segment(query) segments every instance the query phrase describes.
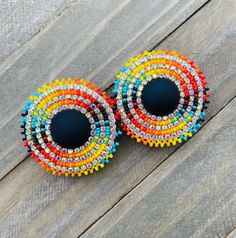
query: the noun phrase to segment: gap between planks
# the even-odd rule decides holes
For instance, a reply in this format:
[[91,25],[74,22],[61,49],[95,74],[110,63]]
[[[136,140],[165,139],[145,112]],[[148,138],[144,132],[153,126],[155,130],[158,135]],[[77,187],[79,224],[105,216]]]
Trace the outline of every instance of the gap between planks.
[[236,236],[236,227],[235,227],[224,237],[227,238],[235,238]]

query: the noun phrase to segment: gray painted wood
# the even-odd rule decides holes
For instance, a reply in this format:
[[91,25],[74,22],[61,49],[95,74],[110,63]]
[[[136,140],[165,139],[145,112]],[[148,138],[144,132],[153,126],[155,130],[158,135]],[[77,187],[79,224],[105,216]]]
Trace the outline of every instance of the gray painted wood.
[[0,64],[8,56],[13,53],[13,52],[41,30],[52,20],[61,13],[72,4],[72,0],[62,0],[40,1],[9,1],[1,0],[0,3]]
[[72,7],[58,18],[56,21],[35,37],[20,50],[17,55],[13,55],[5,62],[0,66],[0,79],[1,83],[0,92],[1,96],[0,113],[0,179],[11,170],[27,156],[26,150],[21,146],[21,142],[19,124],[19,111],[24,105],[25,101],[31,93],[43,84],[58,77],[78,76],[89,79],[105,88],[112,84],[115,75],[118,71],[119,67],[131,56],[142,50],[151,48],[162,40],[208,0],[173,0],[163,1],[159,0],[155,1],[151,0],[97,0],[95,1],[81,1],[78,7]]
[[140,237],[177,238],[202,238],[225,237],[235,227],[236,221],[236,159],[235,161],[236,148],[235,144],[236,138],[236,99],[235,99],[221,111],[196,135],[191,139],[191,143],[186,143],[163,163],[109,212],[85,233],[81,238],[97,237],[128,238]]
[[[58,178],[45,173],[32,160],[26,159],[0,181],[0,227],[4,227],[0,231],[0,237],[76,237],[81,234],[106,213],[127,194],[141,182],[153,172],[165,160],[174,166],[179,160],[175,162],[175,158],[167,158],[175,152],[179,153],[177,147],[167,148],[157,150],[146,147],[124,136],[121,141],[122,144],[110,165],[98,173],[92,176],[79,178]],[[184,53],[189,54],[200,66],[205,71],[213,94],[207,120],[215,115],[236,95],[234,53],[235,49],[234,6],[231,0],[231,9],[222,0],[210,2],[164,41],[159,47],[163,48],[182,49]],[[190,147],[190,149],[182,149],[182,154],[191,156],[191,148],[197,144],[206,148],[207,144],[202,143],[204,137],[209,138],[211,143],[215,134],[207,131],[194,137],[184,145]],[[212,226],[223,227],[222,232],[231,231],[233,224],[222,224],[219,218],[215,224],[212,220]],[[188,163],[183,166],[187,167],[186,172],[192,173],[190,169],[195,166]],[[188,190],[183,195],[187,196],[192,190]],[[182,188],[187,186],[182,179]],[[199,193],[200,184],[196,188]],[[171,214],[175,214],[174,206]],[[173,220],[172,228],[176,221]],[[205,20],[207,16],[208,25]],[[177,219],[179,223],[181,228],[181,222]],[[219,124],[215,128],[220,128]],[[224,186],[220,183],[220,188]],[[164,193],[162,199],[165,200]],[[96,237],[94,232],[92,237]],[[230,121],[229,117],[226,122]]]

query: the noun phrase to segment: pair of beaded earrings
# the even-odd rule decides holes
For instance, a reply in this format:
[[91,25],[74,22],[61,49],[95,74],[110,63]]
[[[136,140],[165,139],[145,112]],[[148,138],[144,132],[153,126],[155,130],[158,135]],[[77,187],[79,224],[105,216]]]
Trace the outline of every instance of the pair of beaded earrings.
[[44,168],[53,174],[70,176],[91,174],[108,164],[119,143],[119,139],[123,131],[136,140],[152,147],[161,147],[175,145],[186,140],[199,130],[204,117],[209,95],[205,77],[196,65],[185,56],[173,52],[157,50],[159,51],[145,52],[130,59],[120,71],[117,77],[111,97],[91,83],[83,80],[69,78],[55,81],[45,85],[32,94],[23,109],[21,123],[24,145],[28,147],[32,157]]

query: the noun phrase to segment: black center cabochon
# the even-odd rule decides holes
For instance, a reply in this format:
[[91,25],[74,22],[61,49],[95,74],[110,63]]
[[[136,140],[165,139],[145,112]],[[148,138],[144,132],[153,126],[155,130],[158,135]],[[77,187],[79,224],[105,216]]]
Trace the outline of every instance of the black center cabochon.
[[70,149],[74,149],[79,147],[83,145],[87,141],[89,137],[91,132],[90,123],[86,116],[80,112],[79,111],[70,109],[71,110],[65,110],[58,113],[52,118],[50,132],[51,130],[51,135],[54,141],[59,145],[64,148]]
[[153,115],[160,116],[164,116],[169,114],[173,112],[177,107],[179,103],[180,99],[180,93],[178,88],[175,83],[168,79],[164,78],[156,78],[148,82],[144,87],[141,98],[142,100],[143,105],[146,110]]

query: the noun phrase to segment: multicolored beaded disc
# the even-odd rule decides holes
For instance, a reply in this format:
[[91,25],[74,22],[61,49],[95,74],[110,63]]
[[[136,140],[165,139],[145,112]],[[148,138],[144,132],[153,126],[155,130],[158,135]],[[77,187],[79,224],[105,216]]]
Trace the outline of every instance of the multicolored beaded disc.
[[23,129],[24,141],[24,145],[28,147],[32,157],[44,168],[54,174],[69,176],[82,175],[93,173],[104,166],[112,158],[117,146],[119,146],[118,139],[122,133],[120,129],[118,115],[115,108],[115,100],[113,100],[98,88],[96,86],[82,80],[68,78],[49,83],[49,85],[45,85],[32,95],[27,102],[22,114],[21,125]]
[[187,139],[197,132],[201,126],[200,122],[202,121],[206,114],[204,111],[206,109],[207,99],[209,95],[207,86],[206,78],[196,65],[185,56],[173,52],[157,50],[159,51],[145,52],[142,54],[138,54],[135,58],[131,58],[120,71],[115,82],[115,87],[113,91],[113,97],[117,97],[117,107],[121,117],[123,130],[127,131],[127,134],[138,141],[151,146],[170,146]]

